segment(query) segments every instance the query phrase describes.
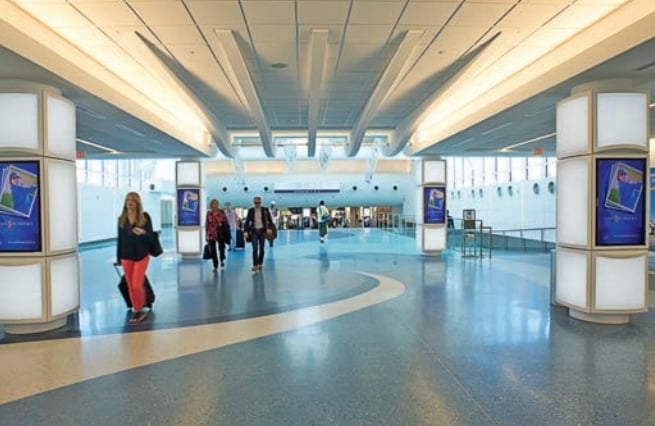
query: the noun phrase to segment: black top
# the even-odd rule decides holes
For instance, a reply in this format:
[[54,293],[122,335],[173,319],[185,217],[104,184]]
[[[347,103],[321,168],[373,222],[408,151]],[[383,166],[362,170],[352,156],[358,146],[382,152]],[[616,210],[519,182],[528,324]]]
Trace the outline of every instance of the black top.
[[[255,206],[248,209],[246,220],[244,224],[244,232],[252,232],[255,228]],[[261,207],[262,222],[264,227],[261,229],[267,229],[272,222],[272,218],[269,209],[265,207]]]
[[138,236],[132,232],[133,228],[137,226],[128,223],[122,228],[119,221],[118,228],[117,255],[117,260],[124,259],[138,261],[149,255],[152,239],[153,230],[151,218],[148,213],[144,212],[144,214],[146,221],[142,228],[147,232],[144,235]]

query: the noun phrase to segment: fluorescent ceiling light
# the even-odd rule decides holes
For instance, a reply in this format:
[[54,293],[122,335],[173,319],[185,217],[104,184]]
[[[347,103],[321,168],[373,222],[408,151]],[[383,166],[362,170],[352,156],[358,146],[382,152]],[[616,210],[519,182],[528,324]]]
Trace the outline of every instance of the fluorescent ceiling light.
[[488,130],[481,133],[481,135],[487,135],[504,128],[509,126],[512,125],[512,122],[506,122],[494,128]]
[[129,127],[119,123],[120,124],[115,124],[115,128],[116,127],[131,133],[137,136],[143,137],[144,135],[144,134],[133,129]]
[[109,152],[113,154],[117,154],[120,152],[102,145],[87,141],[80,138],[76,138],[76,141],[82,144],[83,144],[99,149]]
[[552,137],[556,135],[556,131],[551,133],[547,134],[527,140],[504,148],[500,151],[507,151],[520,146],[535,142]]

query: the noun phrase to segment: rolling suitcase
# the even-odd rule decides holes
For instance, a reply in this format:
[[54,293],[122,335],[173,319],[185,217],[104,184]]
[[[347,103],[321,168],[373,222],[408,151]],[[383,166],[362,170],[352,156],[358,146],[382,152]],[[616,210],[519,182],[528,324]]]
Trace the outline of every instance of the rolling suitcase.
[[238,229],[236,232],[236,242],[235,247],[238,248],[245,248],[245,242],[244,237],[243,230]]
[[[129,293],[127,282],[125,276],[120,272],[119,266],[115,265],[115,269],[120,279],[118,286],[118,288],[128,308],[132,308],[132,305]],[[146,275],[144,278],[144,284],[146,292],[146,303],[145,307],[152,309],[155,299],[155,295],[150,282]]]

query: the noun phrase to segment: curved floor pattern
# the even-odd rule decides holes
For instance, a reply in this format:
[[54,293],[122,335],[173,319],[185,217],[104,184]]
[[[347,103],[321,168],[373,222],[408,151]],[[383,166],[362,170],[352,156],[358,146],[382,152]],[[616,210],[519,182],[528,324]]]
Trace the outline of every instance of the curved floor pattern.
[[108,245],[80,250],[81,308],[60,331],[28,336],[7,336],[0,325],[0,425],[67,426],[74,424],[114,425],[119,424],[266,426],[292,425],[479,426],[655,425],[655,392],[651,393],[655,361],[655,311],[633,316],[629,325],[601,326],[572,319],[565,308],[550,305],[550,253],[494,252],[493,258],[464,258],[450,249],[439,257],[421,256],[414,239],[389,230],[352,229],[332,232],[327,244],[319,244],[316,230],[281,231],[274,248],[268,248],[262,273],[251,273],[251,247],[228,254],[228,267],[214,275],[208,262],[181,259],[175,254],[173,232],[162,233],[166,254],[152,261],[148,273],[158,295],[154,312],[139,326],[127,326],[128,313],[116,290],[116,276],[111,267],[114,248]]
[[[359,309],[378,304],[401,295],[406,288],[403,284],[391,278],[364,272],[360,273],[378,280],[378,285],[366,293],[343,300],[281,313],[234,321],[196,326],[118,334],[14,344],[4,346],[0,352],[0,364],[4,366],[10,365],[14,368],[0,370],[0,383],[13,383],[15,386],[5,386],[0,395],[0,404],[82,381],[154,363],[181,357],[303,327],[350,313]],[[46,382],[42,370],[44,366],[51,369],[48,373]]]

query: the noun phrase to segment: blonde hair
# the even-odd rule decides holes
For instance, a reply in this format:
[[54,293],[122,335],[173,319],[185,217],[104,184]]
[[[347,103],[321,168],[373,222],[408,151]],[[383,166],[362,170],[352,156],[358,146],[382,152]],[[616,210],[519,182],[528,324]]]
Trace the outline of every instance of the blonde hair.
[[129,222],[127,204],[127,200],[132,197],[136,203],[136,220],[135,224],[140,227],[145,225],[146,219],[144,213],[143,206],[140,195],[136,192],[129,192],[125,198],[123,209],[121,214],[119,217],[119,225],[122,227],[126,226]]

